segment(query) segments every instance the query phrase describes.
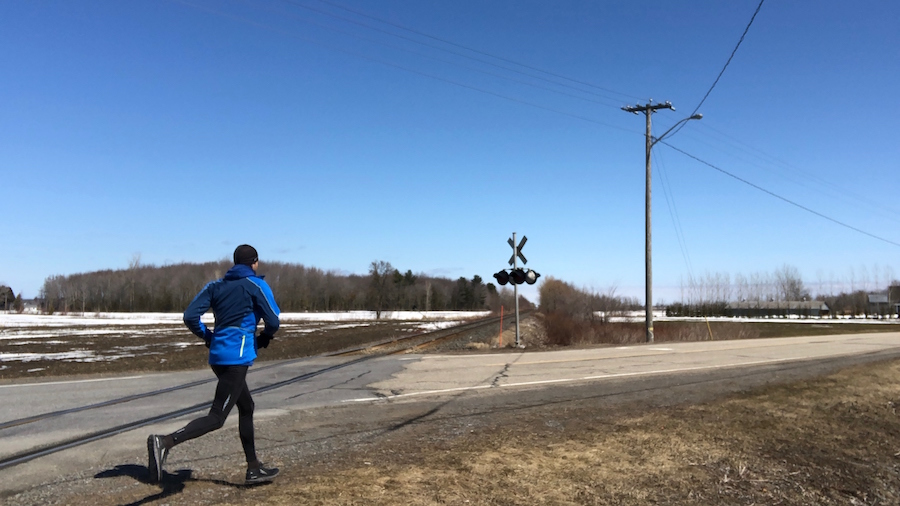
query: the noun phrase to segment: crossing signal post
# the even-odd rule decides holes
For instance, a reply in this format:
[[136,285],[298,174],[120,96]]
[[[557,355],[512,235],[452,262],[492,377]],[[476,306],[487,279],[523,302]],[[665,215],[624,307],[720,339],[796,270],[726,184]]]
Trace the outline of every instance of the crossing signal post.
[[521,259],[523,264],[527,264],[527,260],[521,251],[527,241],[527,237],[524,235],[520,243],[516,246],[516,233],[513,231],[513,237],[507,240],[514,251],[508,263],[513,267],[507,271],[506,268],[492,275],[500,285],[513,284],[515,304],[515,316],[516,326],[515,343],[516,347],[520,347],[519,312],[519,303],[517,290],[517,286],[523,283],[533,285],[537,280],[540,274],[530,269],[526,269],[518,267],[518,260]]

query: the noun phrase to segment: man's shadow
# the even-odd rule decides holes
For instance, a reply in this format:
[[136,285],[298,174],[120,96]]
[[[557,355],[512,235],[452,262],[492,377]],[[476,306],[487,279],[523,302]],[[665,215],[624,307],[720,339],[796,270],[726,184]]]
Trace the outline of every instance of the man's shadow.
[[130,477],[142,483],[158,485],[161,489],[160,493],[153,494],[137,501],[131,502],[123,506],[138,506],[156,501],[182,493],[186,486],[186,482],[203,482],[241,489],[248,489],[259,485],[248,485],[244,483],[235,483],[224,480],[212,479],[200,479],[192,477],[192,469],[181,469],[171,473],[164,471],[162,480],[157,483],[150,480],[150,474],[147,466],[134,464],[122,464],[95,474],[94,479],[124,477]]

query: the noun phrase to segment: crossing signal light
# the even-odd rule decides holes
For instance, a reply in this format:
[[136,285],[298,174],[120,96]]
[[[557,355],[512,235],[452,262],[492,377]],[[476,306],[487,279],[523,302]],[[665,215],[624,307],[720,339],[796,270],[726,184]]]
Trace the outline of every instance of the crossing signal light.
[[530,285],[535,284],[540,275],[538,272],[530,269],[526,270],[521,268],[511,269],[508,273],[506,270],[502,270],[492,275],[500,285],[506,285],[507,283],[518,284],[526,283]]

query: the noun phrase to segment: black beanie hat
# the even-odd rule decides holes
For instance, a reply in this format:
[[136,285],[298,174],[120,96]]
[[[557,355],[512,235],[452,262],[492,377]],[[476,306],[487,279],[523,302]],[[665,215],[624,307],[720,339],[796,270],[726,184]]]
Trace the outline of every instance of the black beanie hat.
[[234,252],[234,264],[237,265],[242,264],[250,266],[251,265],[258,261],[258,255],[256,249],[249,245],[244,244],[237,247]]

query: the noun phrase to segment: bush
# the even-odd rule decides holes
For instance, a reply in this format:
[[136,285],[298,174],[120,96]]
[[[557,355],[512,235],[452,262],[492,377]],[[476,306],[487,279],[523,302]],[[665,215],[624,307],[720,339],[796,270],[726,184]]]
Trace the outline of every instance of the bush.
[[568,346],[572,344],[573,336],[577,333],[576,323],[563,315],[555,313],[550,313],[545,315],[543,320],[546,334],[546,345],[555,346]]
[[[547,337],[545,344],[552,346],[587,345],[620,345],[645,343],[646,339],[644,324],[635,322],[619,323],[608,323],[576,321],[563,314],[546,314],[544,321]],[[751,339],[760,337],[758,328],[737,322],[657,322],[654,331],[655,342],[685,342],[692,341]]]

